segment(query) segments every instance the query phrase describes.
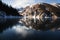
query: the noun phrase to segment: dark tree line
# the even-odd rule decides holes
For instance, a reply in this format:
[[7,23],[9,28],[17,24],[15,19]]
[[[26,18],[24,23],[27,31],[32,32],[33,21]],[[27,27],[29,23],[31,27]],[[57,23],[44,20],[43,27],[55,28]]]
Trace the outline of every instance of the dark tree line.
[[1,1],[0,2],[0,10],[4,11],[5,13],[6,11],[6,15],[8,15],[19,16],[19,15],[18,11],[10,6],[7,5]]

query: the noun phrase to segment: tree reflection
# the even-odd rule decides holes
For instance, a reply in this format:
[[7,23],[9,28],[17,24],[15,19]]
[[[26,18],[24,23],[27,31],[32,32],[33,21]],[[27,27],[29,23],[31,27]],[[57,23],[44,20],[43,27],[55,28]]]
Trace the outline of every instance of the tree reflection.
[[17,24],[19,19],[18,18],[10,19],[6,19],[2,18],[0,21],[0,32],[4,32],[2,31],[8,29],[6,28],[10,28],[14,25]]

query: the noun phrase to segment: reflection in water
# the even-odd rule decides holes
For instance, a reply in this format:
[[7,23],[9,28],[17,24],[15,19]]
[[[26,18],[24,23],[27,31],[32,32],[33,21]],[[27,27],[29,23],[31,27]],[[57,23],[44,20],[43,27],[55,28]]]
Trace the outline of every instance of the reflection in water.
[[[26,18],[26,19],[25,18],[19,19],[19,18],[17,18],[16,19],[14,18],[14,19],[1,19],[1,21],[0,21],[0,40],[38,40],[38,39],[41,40],[41,39],[43,40],[43,39],[45,40],[46,39],[49,40],[50,38],[51,40],[54,39],[55,40],[55,39],[60,39],[59,37],[60,37],[60,31],[57,31],[60,30],[59,26],[60,26],[60,21],[59,18],[53,22],[52,22],[49,20],[49,21],[47,21],[48,19],[46,21],[43,22],[41,19],[38,19],[33,17],[33,18]],[[50,29],[54,31],[50,31]],[[55,32],[54,29],[56,29]],[[49,22],[50,21],[50,22]],[[57,28],[57,29],[56,28]],[[44,31],[43,30],[44,30]],[[47,35],[47,36],[46,36]]]
[[10,27],[11,27],[18,22],[18,19],[1,19],[0,22],[0,32],[1,32],[6,29]]
[[47,16],[46,14],[43,14],[42,18],[38,18],[37,16],[35,17],[36,16],[32,16],[32,18],[27,17],[29,16],[23,16],[25,17],[21,19],[20,22],[22,21],[23,24],[28,27],[31,27],[32,29],[43,30],[45,31],[46,30],[58,29],[60,26],[60,20],[59,22],[60,18],[60,17],[56,17],[55,15],[51,16]]

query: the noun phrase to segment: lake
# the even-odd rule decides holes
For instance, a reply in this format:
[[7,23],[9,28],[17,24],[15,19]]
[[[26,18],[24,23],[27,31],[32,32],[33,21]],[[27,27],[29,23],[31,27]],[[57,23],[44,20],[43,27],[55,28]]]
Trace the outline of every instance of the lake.
[[[6,18],[4,19],[4,18],[0,18],[0,40],[57,40],[60,39],[60,31],[59,31],[60,29],[59,29],[59,26],[60,26],[60,21],[59,21],[59,18],[58,21],[55,21],[55,22],[50,24],[48,21],[47,23],[42,22],[41,20],[38,20],[38,19],[35,20],[35,19],[29,19],[27,18],[27,19],[20,19],[20,18],[11,18],[9,19],[9,18]],[[49,25],[51,25],[49,26]],[[50,27],[50,26],[52,26]],[[59,22],[59,23],[58,23]],[[44,26],[44,27],[43,27]],[[58,27],[57,26],[58,26]]]

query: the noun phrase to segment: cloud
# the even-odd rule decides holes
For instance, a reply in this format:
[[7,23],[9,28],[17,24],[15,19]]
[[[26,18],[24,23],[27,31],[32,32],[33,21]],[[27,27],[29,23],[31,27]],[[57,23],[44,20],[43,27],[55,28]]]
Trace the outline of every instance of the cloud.
[[17,26],[13,26],[12,29],[16,31],[15,32],[18,34],[21,34],[23,38],[24,37],[27,37],[25,36],[33,34],[33,31],[31,29],[24,26],[16,25]]
[[47,0],[7,0],[9,1],[5,0],[2,0],[3,2],[9,5],[10,5],[15,8],[25,7],[30,5],[33,4],[43,2]]
[[41,0],[15,0],[12,4],[13,7],[17,7],[17,8],[29,6],[29,5],[41,2],[45,2]]
[[10,5],[15,8],[25,7],[30,5],[33,4],[44,2],[49,3],[54,2],[58,2],[55,0],[50,1],[52,0],[7,0],[9,1],[5,0],[2,0],[3,2],[9,5]]
[[43,2],[45,0],[41,1],[43,0],[7,0],[9,1],[5,0],[3,0],[1,1],[7,4],[12,6],[13,7],[17,7],[17,8],[29,6],[29,5],[34,4],[39,2]]
[[33,0],[15,0],[13,4],[12,2],[12,6],[15,7],[19,7],[17,8],[21,7],[24,7],[32,4],[36,2]]

